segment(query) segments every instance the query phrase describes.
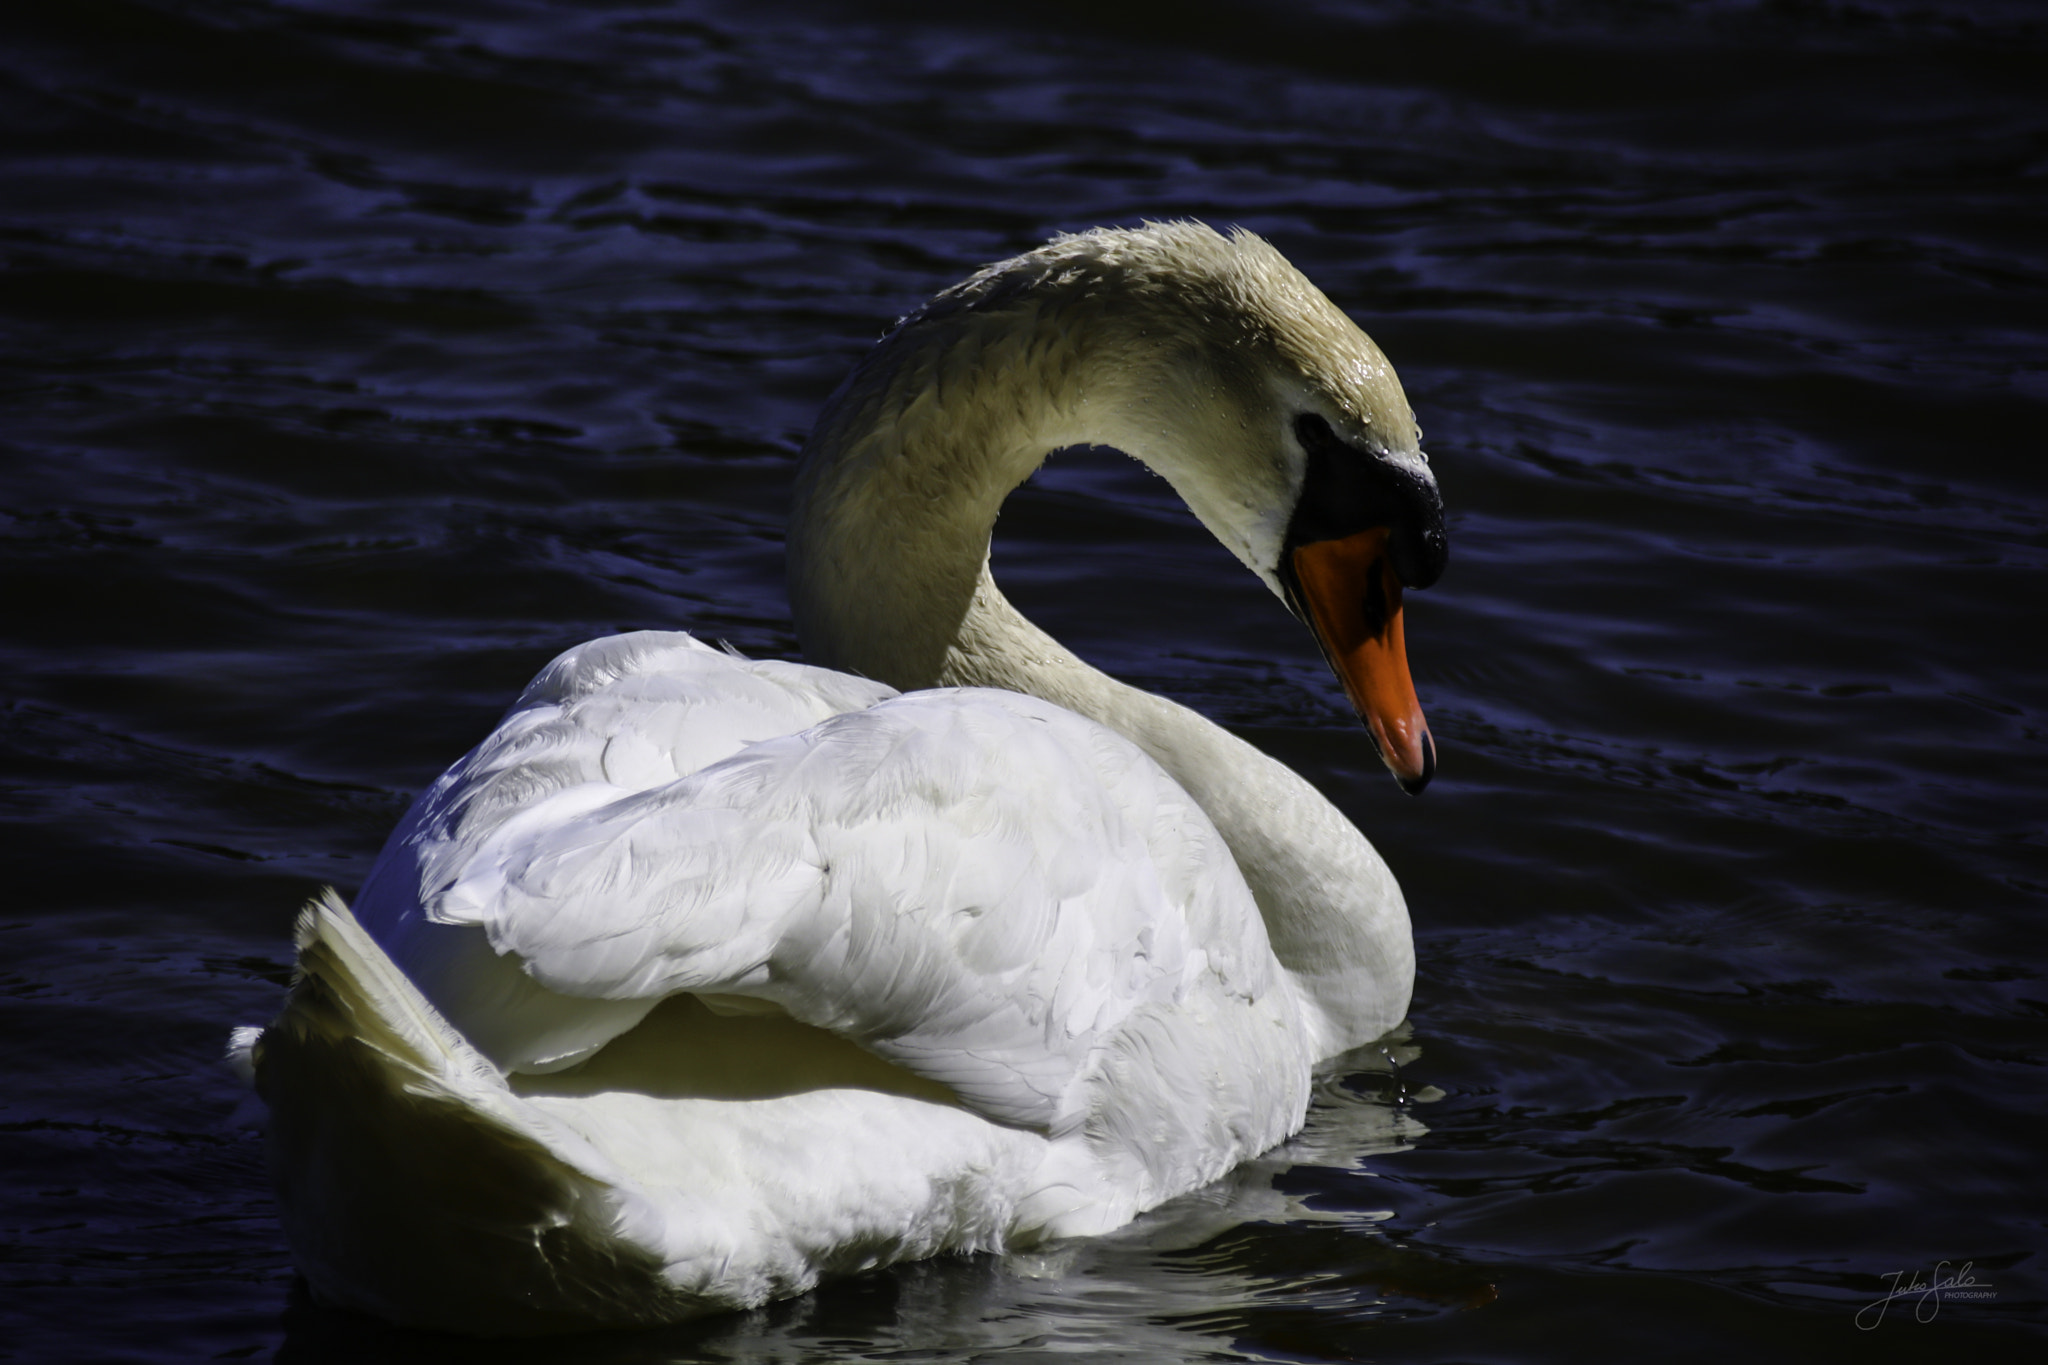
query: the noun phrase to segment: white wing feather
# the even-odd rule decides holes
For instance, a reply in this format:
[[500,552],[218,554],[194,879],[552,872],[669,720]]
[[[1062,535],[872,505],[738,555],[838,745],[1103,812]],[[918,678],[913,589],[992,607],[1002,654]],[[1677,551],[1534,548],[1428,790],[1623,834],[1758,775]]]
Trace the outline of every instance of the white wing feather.
[[1282,986],[1247,889],[1206,817],[1133,745],[1048,704],[1007,692],[963,691],[912,695],[759,745],[691,777],[572,816],[542,834],[524,828],[504,847],[491,846],[443,896],[444,914],[483,924],[496,951],[519,958],[534,981],[558,993],[607,1001],[657,1000],[678,991],[755,996],[948,1087],[989,1118],[1050,1132],[1065,1131],[1086,1112],[1078,1090],[1092,1056],[1142,1007],[1251,1008]]
[[[835,1177],[852,1193],[896,1167],[934,1189],[1002,1153],[1005,1175],[978,1196],[980,1239],[1098,1231],[1215,1176],[1291,1133],[1306,1107],[1311,1045],[1295,983],[1276,964],[1252,895],[1210,820],[1150,758],[1114,732],[1030,696],[974,689],[912,694],[798,665],[745,661],[678,634],[648,632],[582,645],[544,669],[493,735],[439,780],[399,829],[357,902],[361,922],[454,1028],[505,1071],[543,1073],[582,1062],[674,994],[752,998],[841,1037],[958,1097],[959,1112],[914,1099],[864,1095],[854,1105],[879,1143],[883,1132],[931,1132],[928,1152],[894,1137],[881,1148],[828,1132],[791,1135],[758,1107],[618,1092],[527,1101],[582,1134],[636,1181],[645,1236],[679,1275],[704,1272],[703,1235],[749,1182],[675,1178],[717,1166],[719,1150],[758,1152],[769,1141],[816,1150],[782,1154],[812,1174],[848,1161],[877,1168]],[[857,1092],[827,1091],[769,1103],[805,1113]],[[974,1115],[995,1128],[985,1140],[950,1131]],[[1016,1141],[1036,1134],[1038,1156],[1019,1163]]]

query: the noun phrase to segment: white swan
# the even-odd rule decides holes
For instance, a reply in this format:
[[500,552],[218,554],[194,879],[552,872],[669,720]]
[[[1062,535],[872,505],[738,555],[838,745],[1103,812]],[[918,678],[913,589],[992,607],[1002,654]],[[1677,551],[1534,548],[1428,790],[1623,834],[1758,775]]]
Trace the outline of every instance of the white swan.
[[1120,447],[1165,476],[1217,537],[1309,623],[1397,778],[1416,791],[1435,763],[1402,654],[1400,590],[1433,581],[1445,557],[1441,508],[1406,399],[1379,349],[1258,237],[1180,223],[1073,235],[982,271],[898,324],[830,401],[803,456],[789,546],[795,620],[812,667],[746,660],[677,634],[648,632],[586,643],[549,664],[490,737],[435,782],[396,831],[350,912],[328,892],[300,922],[300,980],[278,1022],[234,1041],[271,1110],[271,1160],[296,1261],[322,1297],[405,1323],[495,1334],[663,1321],[805,1291],[823,1274],[1111,1229],[1278,1143],[1301,1124],[1314,1062],[1377,1037],[1405,1016],[1414,968],[1407,913],[1396,883],[1367,841],[1299,776],[1185,708],[1111,681],[1032,626],[996,591],[986,559],[998,504],[1052,449],[1084,443]]

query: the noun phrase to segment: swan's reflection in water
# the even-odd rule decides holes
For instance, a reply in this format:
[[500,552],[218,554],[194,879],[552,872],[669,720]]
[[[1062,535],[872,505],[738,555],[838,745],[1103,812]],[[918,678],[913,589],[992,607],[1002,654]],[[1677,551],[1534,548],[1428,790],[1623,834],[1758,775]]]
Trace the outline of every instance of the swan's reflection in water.
[[1283,1304],[1288,1314],[1312,1313],[1325,1337],[1334,1326],[1485,1301],[1491,1290],[1462,1268],[1400,1245],[1382,1232],[1387,1209],[1329,1209],[1316,1195],[1339,1175],[1369,1170],[1373,1158],[1409,1149],[1428,1132],[1414,1110],[1437,1095],[1406,1084],[1399,1069],[1420,1054],[1404,1026],[1386,1039],[1324,1064],[1304,1129],[1295,1139],[1210,1186],[1179,1198],[1110,1236],[1073,1241],[1007,1257],[937,1258],[833,1283],[797,1300],[666,1329],[526,1341],[484,1342],[402,1330],[318,1306],[299,1288],[286,1315],[287,1339],[276,1359],[296,1365],[341,1361],[545,1363],[788,1362],[900,1359],[934,1362],[1088,1355],[1137,1360],[1170,1360],[1259,1354],[1233,1344],[1248,1319]]

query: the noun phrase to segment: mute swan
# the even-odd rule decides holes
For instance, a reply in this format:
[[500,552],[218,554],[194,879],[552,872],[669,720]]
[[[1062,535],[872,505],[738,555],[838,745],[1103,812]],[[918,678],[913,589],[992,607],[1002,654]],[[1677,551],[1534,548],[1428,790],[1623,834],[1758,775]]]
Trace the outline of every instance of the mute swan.
[[1377,347],[1261,238],[1183,223],[1070,235],[981,271],[901,321],[831,398],[801,459],[790,538],[790,593],[808,665],[749,661],[675,633],[643,632],[577,646],[542,670],[491,736],[432,785],[393,834],[351,911],[328,891],[300,919],[298,982],[276,1023],[237,1031],[231,1048],[270,1106],[270,1159],[295,1259],[322,1298],[404,1323],[491,1335],[654,1323],[800,1293],[828,1273],[1106,1231],[1270,1148],[1301,1126],[1314,1062],[1374,1039],[1404,1018],[1414,971],[1407,912],[1397,885],[1369,843],[1298,775],[1187,709],[1108,679],[1029,624],[995,588],[986,557],[998,504],[1054,448],[1095,443],[1127,451],[1167,478],[1204,524],[1310,626],[1398,781],[1419,791],[1435,762],[1403,654],[1401,591],[1433,582],[1446,558],[1441,506],[1404,393]]

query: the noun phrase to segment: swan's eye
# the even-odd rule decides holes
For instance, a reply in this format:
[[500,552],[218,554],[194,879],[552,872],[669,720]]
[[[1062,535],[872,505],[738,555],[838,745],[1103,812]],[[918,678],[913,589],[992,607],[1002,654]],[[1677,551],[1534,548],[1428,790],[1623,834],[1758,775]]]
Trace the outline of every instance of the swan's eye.
[[1344,443],[1333,431],[1326,420],[1316,413],[1302,413],[1295,419],[1295,433],[1300,443],[1313,459],[1315,455],[1344,449]]

